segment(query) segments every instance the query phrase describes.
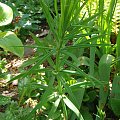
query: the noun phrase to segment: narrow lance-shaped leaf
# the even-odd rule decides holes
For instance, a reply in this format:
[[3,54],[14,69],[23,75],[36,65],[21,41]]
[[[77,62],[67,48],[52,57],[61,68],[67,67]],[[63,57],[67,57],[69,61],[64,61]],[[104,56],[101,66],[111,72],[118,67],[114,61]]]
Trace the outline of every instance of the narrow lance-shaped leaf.
[[[11,79],[9,82],[12,82],[13,80],[26,77],[26,76],[31,74],[31,72],[32,74],[35,69],[36,71],[36,68],[40,65],[50,56],[54,53],[54,51],[50,51],[52,52],[48,53],[45,55],[41,57],[40,58],[37,62],[31,69],[26,72],[22,73],[19,75]],[[38,59],[37,57],[36,59]]]
[[[110,3],[108,10],[107,17],[106,15],[106,19],[105,23],[106,21],[106,26],[104,25],[106,28],[106,29],[105,33],[107,33],[106,38],[107,39],[105,39],[107,43],[110,43],[111,30],[113,25],[112,20],[115,10],[117,2],[117,0],[111,0]],[[110,47],[107,47],[106,51],[107,49],[107,52],[108,54]]]
[[47,120],[50,120],[48,119],[52,118],[53,115],[57,109],[61,100],[61,99],[60,95],[59,98],[54,102],[52,107],[48,115],[48,116]]
[[64,86],[66,91],[69,95],[70,97],[69,96],[70,99],[78,109],[79,107],[80,109],[79,104],[71,89],[68,84],[67,84],[62,76],[58,76],[61,78],[61,81],[63,85]]
[[63,100],[68,107],[76,114],[79,120],[84,120],[80,112],[79,111],[71,101],[64,95],[62,96],[63,98]]
[[79,75],[84,77],[88,80],[90,80],[94,87],[95,83],[93,82],[96,82],[100,84],[101,85],[103,84],[98,80],[92,76],[87,74],[79,68],[74,65],[70,62],[66,60],[64,60],[65,63],[75,69],[79,74]]
[[51,78],[49,82],[48,87],[45,92],[41,97],[40,101],[35,107],[24,119],[26,120],[30,120],[31,116],[33,116],[35,113],[37,109],[41,109],[42,106],[46,104],[48,100],[48,96],[53,92],[52,89],[54,81],[54,78]]
[[46,17],[48,24],[50,28],[57,40],[58,40],[56,31],[55,30],[55,25],[54,20],[51,15],[49,6],[47,6],[44,0],[42,0],[40,1],[41,5],[41,6]]

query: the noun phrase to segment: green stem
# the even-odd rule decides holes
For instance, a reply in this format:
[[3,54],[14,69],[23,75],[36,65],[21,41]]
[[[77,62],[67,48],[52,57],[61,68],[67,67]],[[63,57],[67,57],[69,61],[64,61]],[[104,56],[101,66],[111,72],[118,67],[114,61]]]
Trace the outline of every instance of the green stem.
[[[94,76],[94,70],[95,58],[95,53],[96,47],[91,47],[90,50],[90,75],[93,76]],[[90,44],[96,44],[96,41],[94,41]]]
[[60,69],[59,62],[60,64],[60,52],[58,47],[56,54],[56,72],[58,73]]
[[24,95],[26,91],[27,90],[23,90],[23,91],[18,104],[20,107],[21,102],[23,99]]
[[63,100],[61,101],[62,103],[64,115],[64,120],[68,120],[68,116],[66,106]]

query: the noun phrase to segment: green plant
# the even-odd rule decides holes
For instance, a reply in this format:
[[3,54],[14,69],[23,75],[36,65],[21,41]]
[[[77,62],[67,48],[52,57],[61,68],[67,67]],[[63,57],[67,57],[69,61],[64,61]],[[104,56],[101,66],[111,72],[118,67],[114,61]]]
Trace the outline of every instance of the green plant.
[[5,68],[6,62],[5,60],[0,60],[0,80],[6,78],[6,75],[7,69]]
[[[49,34],[43,40],[39,40],[36,36],[31,33],[36,45],[30,47],[36,47],[37,49],[36,55],[33,59],[29,60],[22,65],[23,69],[28,66],[34,64],[32,68],[27,71],[25,71],[11,80],[12,81],[15,79],[26,79],[31,80],[29,76],[35,76],[36,74],[40,74],[45,73],[42,77],[35,79],[41,83],[40,85],[37,83],[34,88],[38,89],[38,85],[40,86],[40,90],[42,91],[42,95],[39,96],[40,101],[32,111],[23,119],[30,119],[32,115],[37,114],[36,111],[40,109],[44,106],[45,110],[42,112],[48,111],[44,119],[66,119],[73,120],[77,118],[81,120],[87,117],[84,115],[83,117],[80,111],[85,111],[81,109],[80,110],[85,93],[85,88],[95,87],[94,86],[98,87],[104,84],[104,82],[100,81],[93,76],[93,71],[91,68],[93,62],[90,61],[92,56],[93,61],[95,57],[91,55],[89,60],[88,56],[84,56],[89,47],[90,49],[99,46],[106,46],[106,44],[96,44],[98,39],[103,35],[98,35],[98,31],[91,32],[93,28],[90,23],[96,20],[99,15],[99,12],[86,18],[84,16],[80,18],[79,14],[84,7],[88,1],[83,2],[79,0],[74,1],[68,0],[60,0],[60,12],[58,12],[57,0],[54,0],[54,5],[55,13],[52,13],[49,6],[42,0],[40,3],[47,20],[48,24],[50,28]],[[26,95],[26,92],[28,85],[26,85],[26,88],[22,95],[20,95],[21,101],[25,98],[22,96]],[[87,71],[83,65],[88,65],[90,68],[90,75],[89,72],[89,67]],[[46,67],[40,68],[38,67],[43,64]],[[52,110],[49,110],[49,106],[46,104],[50,104]],[[38,115],[40,120],[42,116]],[[87,64],[84,60],[89,61]],[[91,35],[93,37],[87,37]],[[44,64],[47,63],[47,65]],[[89,109],[88,112],[89,113]]]
[[[23,46],[19,38],[12,32],[8,31],[3,31],[5,32],[0,31],[0,47],[1,47],[6,50],[11,52],[19,56],[20,57],[22,57],[24,52],[24,50],[22,46]],[[0,26],[3,26],[8,24],[11,23],[13,17],[13,13],[12,9],[8,6],[0,2],[0,13],[2,14],[0,18]]]
[[[28,107],[24,108],[18,106],[17,102],[11,101],[10,100],[8,104],[7,102],[7,108],[4,113],[0,112],[1,119],[4,120],[19,120],[23,119],[23,117],[27,115],[31,110],[32,109]],[[5,97],[4,98],[5,100]]]
[[116,64],[116,69],[113,81],[112,85],[112,89],[110,98],[110,102],[111,108],[115,114],[119,117],[120,117],[120,110],[118,106],[120,105],[120,94],[119,89],[120,91],[120,72],[119,74],[120,70],[120,59],[119,61],[120,53],[119,49],[120,45],[120,39],[119,41],[120,37],[120,29],[118,33],[117,39],[116,46],[117,44],[116,49],[116,62],[115,60]]
[[[11,0],[6,0],[5,3],[6,4],[10,6],[13,10],[13,19],[11,24],[6,26],[7,27],[3,27],[3,29],[9,29],[13,31],[18,35],[20,36],[18,37],[23,38],[20,40],[24,40],[26,36],[30,35],[29,34],[29,31],[33,32],[36,31],[41,32],[41,27],[43,30],[46,25],[46,22],[45,17],[43,13],[41,6],[40,8],[40,3],[36,0],[33,1],[33,0],[28,1],[24,0],[17,1]],[[52,9],[53,7],[53,0],[47,0],[45,1],[51,8]],[[53,11],[54,13],[54,10]]]
[[[0,48],[1,46],[4,50],[9,51],[20,57],[24,56],[23,55],[23,51],[24,52],[23,46],[20,40],[13,32],[7,31],[0,31]],[[7,25],[7,24],[11,23],[13,16],[13,12],[11,8],[5,4],[4,4],[0,2],[0,14],[1,12],[0,21],[0,27],[3,26]],[[4,60],[0,60],[0,80],[4,78],[5,78],[6,74],[5,73],[6,71],[5,66],[5,62]],[[9,104],[10,102],[10,98],[2,95],[0,95],[0,106],[3,105]],[[2,117],[4,120],[4,115],[1,113],[0,113]]]
[[[20,69],[21,74],[11,79],[9,82],[11,82],[16,79],[18,79],[18,85],[19,99],[17,104],[15,108],[10,105],[6,111],[12,116],[10,119],[14,118],[14,115],[10,112],[9,108],[13,108],[11,111],[15,111],[16,115],[22,109],[18,106],[22,106],[28,98],[37,99],[37,105],[33,108],[29,108],[25,115],[16,116],[19,119],[23,119],[30,120],[34,119],[39,120],[59,119],[72,120],[78,119],[79,120],[95,120],[105,120],[108,114],[106,109],[112,110],[116,116],[120,117],[119,107],[120,103],[119,96],[119,81],[120,77],[119,74],[120,64],[119,58],[120,54],[119,51],[120,45],[119,43],[120,33],[118,34],[116,46],[116,55],[113,57],[110,49],[112,49],[110,42],[110,37],[112,29],[112,20],[116,5],[117,1],[113,0],[107,2],[107,8],[104,0],[95,0],[91,1],[77,0],[74,1],[70,0],[60,0],[60,6],[58,5],[58,1],[54,0],[54,8],[53,8],[43,0],[40,0],[40,3],[50,29],[48,35],[44,38],[42,40],[38,38],[32,33],[30,33],[36,44],[28,47],[36,48],[36,52],[35,56],[23,63]],[[96,5],[94,10],[92,9],[92,5]],[[112,78],[111,73],[113,73],[114,79]],[[109,85],[113,84],[112,85],[112,91]],[[113,67],[115,68],[115,72],[113,71]],[[19,109],[16,111],[14,110]]]

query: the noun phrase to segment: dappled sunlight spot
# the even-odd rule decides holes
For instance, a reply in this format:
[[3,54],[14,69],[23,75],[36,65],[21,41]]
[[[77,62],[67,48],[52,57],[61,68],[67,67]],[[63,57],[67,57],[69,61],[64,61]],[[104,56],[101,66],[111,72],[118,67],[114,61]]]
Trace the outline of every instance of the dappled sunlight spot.
[[38,104],[38,101],[36,100],[32,100],[34,99],[31,98],[27,99],[25,103],[27,104],[25,105],[33,108]]
[[30,26],[32,24],[29,20],[24,24],[23,28],[27,27],[25,26]]
[[6,90],[2,92],[3,97],[4,96],[11,97],[16,97],[17,98],[18,93],[17,92],[17,88],[15,89],[14,87],[14,90]]
[[19,74],[19,70],[18,69],[23,63],[24,62],[29,59],[24,59],[14,58],[14,59],[10,61],[6,64],[5,68],[9,70],[8,71],[12,74],[16,74],[16,76],[18,72]]

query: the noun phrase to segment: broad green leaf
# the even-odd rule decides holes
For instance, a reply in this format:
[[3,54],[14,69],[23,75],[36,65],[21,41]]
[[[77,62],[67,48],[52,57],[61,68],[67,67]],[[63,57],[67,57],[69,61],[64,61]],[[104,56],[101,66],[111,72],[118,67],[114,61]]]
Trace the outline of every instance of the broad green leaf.
[[112,87],[111,98],[115,98],[120,99],[120,75],[118,74],[117,76],[116,74],[113,80]]
[[81,111],[81,112],[83,116],[84,120],[93,120],[92,116],[89,111],[89,108],[85,106],[82,106]]
[[100,60],[99,65],[99,71],[100,81],[103,81],[108,83],[106,84],[105,85],[100,87],[100,98],[99,105],[100,109],[103,109],[106,102],[108,96],[109,86],[110,73],[111,69],[111,65],[114,57],[113,56],[108,54],[104,54]]
[[120,106],[119,108],[120,104],[120,75],[119,74],[115,75],[115,76],[113,80],[112,86],[112,90],[110,100],[111,107],[114,113],[118,116],[120,116]]
[[20,57],[22,57],[24,53],[24,50],[23,45],[20,39],[12,32],[0,32],[0,47],[1,47],[5,50],[9,51]]
[[3,26],[8,24],[11,23],[11,22],[13,18],[13,12],[11,8],[5,4],[4,4],[0,2],[0,26]]
[[111,98],[111,103],[110,101],[112,109],[114,113],[118,116],[120,116],[120,106],[119,108],[120,104],[120,99],[115,98]]

